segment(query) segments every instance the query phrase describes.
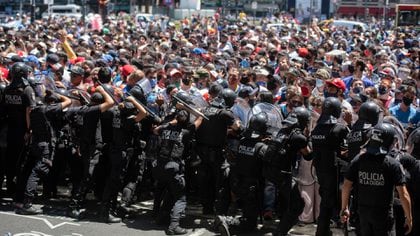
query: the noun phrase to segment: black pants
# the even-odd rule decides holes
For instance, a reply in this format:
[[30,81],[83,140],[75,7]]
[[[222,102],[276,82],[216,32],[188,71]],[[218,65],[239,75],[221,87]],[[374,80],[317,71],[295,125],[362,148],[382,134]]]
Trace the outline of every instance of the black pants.
[[284,174],[282,178],[284,180],[279,183],[274,183],[279,191],[279,198],[282,203],[282,208],[281,206],[282,211],[280,213],[281,217],[280,222],[277,228],[278,235],[287,235],[287,232],[298,222],[298,218],[300,214],[301,214],[303,210],[305,205],[304,201],[301,196],[300,192],[298,188],[298,184],[296,180],[292,178],[292,176],[288,174]]
[[24,138],[24,133],[20,132],[12,127],[9,128],[7,135],[7,146],[3,165],[4,165],[4,169],[6,177],[6,181],[7,191],[11,193],[15,191],[16,186],[15,177],[19,175],[20,168],[22,165],[26,156],[26,150]]
[[154,202],[160,205],[158,214],[160,218],[165,218],[169,213],[170,217],[170,223],[169,228],[173,228],[177,227],[182,216],[185,212],[186,206],[185,183],[183,167],[183,163],[178,162],[171,160],[162,160],[158,159],[157,164],[155,171],[155,177],[158,182],[158,190],[165,193],[162,198],[162,202]]
[[76,177],[72,192],[72,202],[70,206],[72,208],[80,208],[85,199],[86,195],[88,191],[92,186],[92,175],[95,167],[99,160],[100,152],[96,150],[95,145],[89,145],[83,144],[85,145],[81,145],[80,151],[81,155],[73,159],[72,168],[73,175]]
[[378,209],[363,207],[359,206],[360,227],[361,235],[364,236],[395,236],[395,227],[393,215],[391,209]]
[[260,184],[260,180],[256,177],[244,176],[238,173],[239,174],[235,174],[235,188],[234,192],[239,200],[242,211],[242,219],[240,222],[240,228],[247,230],[252,230],[256,229],[257,224],[258,212],[261,207],[261,197],[262,199],[260,188],[259,189]]
[[44,179],[48,174],[52,165],[51,154],[52,154],[51,150],[52,150],[48,143],[37,144],[36,150],[33,154],[37,157],[37,161],[30,174],[26,185],[25,196],[25,203],[31,203],[34,197],[36,190],[38,184],[40,179]]
[[145,154],[139,149],[128,148],[126,152],[126,160],[124,164],[123,173],[123,185],[124,183],[123,191],[121,199],[122,203],[126,205],[130,205],[133,201],[135,195],[140,195],[140,186],[143,180],[144,173],[146,168],[146,161]]
[[320,213],[318,219],[318,224],[316,234],[318,236],[327,236],[331,234],[330,227],[330,221],[333,217],[334,211],[337,207],[338,201],[337,176],[337,172],[332,171],[330,172],[323,172],[317,171],[318,182],[320,186],[319,193],[321,197],[320,209]]
[[229,165],[224,157],[223,149],[219,148],[213,148],[199,145],[197,148],[197,152],[200,158],[200,163],[198,171],[199,185],[200,183],[199,192],[202,203],[204,209],[211,210],[215,207],[217,215],[225,215],[227,214],[230,202]]

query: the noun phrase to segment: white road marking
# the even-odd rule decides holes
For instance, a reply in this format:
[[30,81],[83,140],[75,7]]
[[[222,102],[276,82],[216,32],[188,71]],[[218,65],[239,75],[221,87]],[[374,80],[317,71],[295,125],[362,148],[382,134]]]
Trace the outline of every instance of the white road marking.
[[187,235],[190,236],[200,236],[205,234],[206,232],[206,230],[202,228],[202,229],[197,230],[193,232],[194,233]]
[[46,219],[38,217],[32,216],[20,215],[13,213],[4,212],[0,212],[0,214],[7,215],[15,216],[20,217],[32,219],[39,220],[43,221],[50,229],[55,229],[64,225],[67,225],[80,226],[80,224],[69,222],[63,222],[56,225],[54,225],[49,221]]

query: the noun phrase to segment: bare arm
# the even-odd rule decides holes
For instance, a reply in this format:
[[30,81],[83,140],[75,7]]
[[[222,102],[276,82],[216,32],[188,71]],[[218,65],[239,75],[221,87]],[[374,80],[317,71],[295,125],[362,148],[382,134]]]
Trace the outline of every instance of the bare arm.
[[133,104],[139,111],[136,116],[135,121],[138,122],[142,120],[142,119],[146,117],[147,113],[147,112],[143,106],[136,101],[137,100],[132,97],[133,96],[128,96],[130,97],[127,97],[127,100],[133,103]]
[[396,187],[404,212],[406,218],[405,221],[406,232],[404,233],[406,234],[410,233],[412,229],[412,221],[411,204],[411,200],[408,192],[405,186],[405,185],[401,186],[398,186]]
[[71,99],[65,96],[58,94],[57,94],[59,97],[61,101],[61,108],[64,109],[70,106],[72,102]]
[[341,213],[340,213],[343,222],[347,221],[349,216],[348,204],[349,204],[350,193],[352,188],[353,182],[347,179],[345,179],[342,188],[342,195],[341,202],[342,200],[341,207]]

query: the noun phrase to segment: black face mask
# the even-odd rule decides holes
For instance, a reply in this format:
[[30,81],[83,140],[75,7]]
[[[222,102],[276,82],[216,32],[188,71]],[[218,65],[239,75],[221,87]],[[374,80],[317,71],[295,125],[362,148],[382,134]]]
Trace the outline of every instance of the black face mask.
[[186,85],[190,85],[191,81],[191,80],[187,78],[183,78],[182,81],[183,84]]
[[354,92],[352,93],[358,94],[362,92],[363,91],[363,87],[361,87],[357,86],[359,87],[354,87],[352,91]]
[[378,92],[380,95],[383,95],[387,93],[387,88],[385,86],[381,85],[380,87],[379,85]]
[[249,106],[252,107],[255,105],[255,99],[250,99],[248,102]]
[[412,98],[403,97],[403,101],[404,105],[409,106],[412,104],[413,100]]

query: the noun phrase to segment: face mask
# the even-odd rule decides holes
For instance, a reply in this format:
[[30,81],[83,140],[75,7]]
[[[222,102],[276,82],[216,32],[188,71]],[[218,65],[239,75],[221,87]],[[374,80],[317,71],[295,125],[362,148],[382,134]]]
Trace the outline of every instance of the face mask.
[[333,72],[331,73],[333,74],[331,74],[333,78],[339,78],[340,76],[339,72],[335,71]]
[[252,107],[254,106],[255,102],[255,100],[254,99],[250,99],[248,102],[249,106]]
[[354,87],[352,91],[354,92],[352,93],[358,94],[362,92],[363,88],[364,87]]
[[259,81],[255,83],[257,84],[257,85],[262,87],[266,87],[266,82],[262,81]]
[[325,98],[332,97],[337,97],[337,93],[329,93],[326,91],[324,91],[324,96]]
[[409,106],[412,104],[413,99],[411,98],[403,97],[403,101],[404,105]]
[[321,87],[324,85],[323,80],[319,79],[316,79],[316,87],[320,88]]
[[310,96],[310,92],[309,88],[305,87],[301,87],[302,96],[305,97],[309,97]]
[[180,81],[177,81],[174,83],[177,88],[181,87],[180,86]]
[[187,78],[183,78],[182,81],[183,84],[186,85],[190,85],[191,81]]
[[156,78],[152,78],[148,81],[150,81],[150,84],[153,89],[157,84],[157,79]]
[[380,87],[379,85],[378,92],[380,95],[383,95],[387,93],[387,88],[386,87],[381,85]]

